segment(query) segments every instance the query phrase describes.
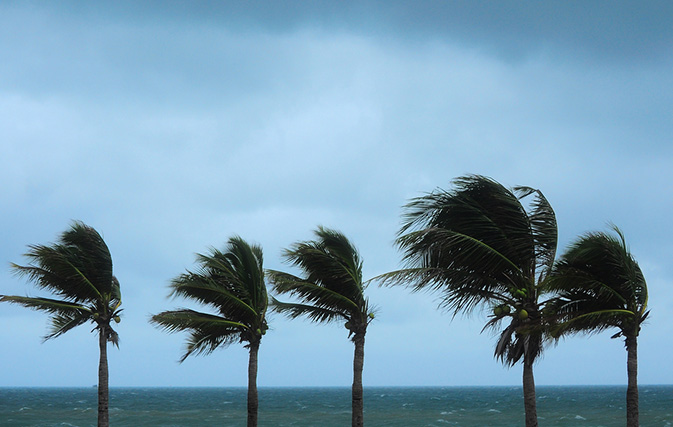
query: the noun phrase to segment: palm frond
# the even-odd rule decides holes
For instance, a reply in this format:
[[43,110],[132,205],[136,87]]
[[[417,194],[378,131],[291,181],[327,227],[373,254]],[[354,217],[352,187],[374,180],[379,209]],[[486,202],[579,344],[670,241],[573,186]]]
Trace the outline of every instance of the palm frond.
[[91,314],[90,310],[83,305],[65,301],[46,298],[34,297],[10,296],[2,295],[0,298],[0,302],[8,302],[18,304],[25,307],[54,314],[59,314],[70,313],[79,311]]
[[112,311],[116,311],[121,305],[122,301],[121,289],[120,284],[118,280],[115,276],[112,276],[111,295],[110,304],[111,302]]
[[323,241],[317,242],[304,242],[296,244],[284,253],[284,258],[291,263],[299,267],[305,274],[305,281],[314,283],[321,287],[343,295],[352,300],[356,301],[362,298],[363,292],[361,265],[357,260],[350,258],[342,258],[340,251],[344,248],[330,248]]
[[284,294],[298,298],[308,304],[316,306],[318,308],[343,313],[344,317],[350,313],[355,313],[360,312],[364,301],[354,301],[336,291],[317,284],[286,273],[272,270],[268,270],[269,280],[275,293]]
[[[531,225],[527,213],[515,194],[490,178],[476,175],[471,175],[454,180],[454,191],[438,190],[425,196],[415,199],[406,205],[404,217],[406,221],[399,233],[400,237],[411,231],[435,228],[448,230],[468,236],[484,243],[514,263],[528,278],[534,266],[535,258],[535,242],[531,232]],[[398,245],[405,249],[404,239],[398,238]]]
[[535,239],[538,280],[542,280],[548,275],[552,268],[555,260],[558,241],[558,228],[555,213],[550,204],[540,190],[527,187],[519,186],[514,189],[518,195],[520,200],[532,195],[534,198],[531,204],[531,209],[529,215],[531,226],[531,230]]
[[48,290],[65,299],[78,303],[95,301],[101,299],[103,295],[111,293],[113,284],[112,275],[112,262],[109,250],[99,233],[92,228],[80,222],[74,222],[69,230],[63,233],[57,243],[49,246],[45,245],[30,245],[29,250],[25,255],[30,261],[29,265],[23,266],[11,264],[16,275],[25,276],[39,287]]
[[106,340],[111,343],[118,348],[119,348],[120,339],[118,334],[112,327],[108,327],[107,330],[107,335]]
[[424,230],[410,233],[398,240],[406,248],[404,258],[409,270],[431,272],[434,280],[441,279],[432,286],[432,281],[413,282],[413,286],[430,286],[442,288],[467,289],[476,289],[480,292],[501,293],[513,287],[520,288],[527,286],[528,279],[518,267],[509,259],[492,247],[480,240],[475,239],[471,236],[449,230],[437,228],[431,228]]
[[179,310],[165,311],[151,317],[150,322],[162,328],[168,332],[178,332],[192,329],[211,328],[219,328],[225,331],[229,331],[240,332],[248,327],[242,323],[222,318],[222,317],[189,309],[181,309]]
[[595,334],[611,328],[616,327],[622,330],[626,330],[629,324],[636,323],[637,317],[635,313],[627,310],[615,309],[617,310],[578,311],[560,318],[562,321],[552,328],[552,336],[559,337],[565,335],[578,333]]
[[198,255],[198,260],[202,266],[204,275],[223,281],[229,285],[230,291],[246,302],[257,311],[264,311],[268,302],[264,280],[263,255],[261,247],[257,245],[251,245],[238,236],[233,236],[228,241],[224,251],[219,251],[211,248],[211,253],[206,255]]
[[503,330],[500,335],[495,347],[494,354],[495,357],[508,366],[512,366],[520,359],[523,354],[523,348],[520,341],[517,340],[515,336],[516,329],[513,324],[511,324]]
[[325,322],[329,322],[341,319],[347,319],[346,314],[342,311],[337,311],[327,308],[319,307],[312,305],[296,303],[288,303],[279,301],[272,296],[271,306],[272,310],[278,313],[284,314],[293,319],[304,316],[308,318],[311,321],[319,323]]
[[223,333],[219,330],[211,330],[206,329],[202,330],[192,330],[186,342],[186,350],[179,360],[181,364],[185,359],[191,355],[207,355],[219,348],[224,348],[241,340],[236,335]]
[[190,335],[187,342],[187,350],[180,361],[184,361],[191,354],[208,354],[218,347],[228,345],[234,342],[242,340],[242,336],[248,328],[245,324],[228,320],[218,316],[187,309],[167,311],[152,316],[150,322],[169,332],[189,331]]
[[60,312],[51,316],[51,328],[49,334],[43,337],[44,341],[55,338],[82,324],[93,320],[91,313],[87,311],[76,310],[68,312]]
[[215,308],[223,317],[242,320],[247,319],[248,322],[253,322],[260,314],[251,306],[252,302],[248,297],[248,293],[244,291],[240,287],[232,286],[230,282],[226,282],[220,277],[205,276],[201,274],[188,272],[187,274],[182,274],[173,279],[171,283],[172,290],[171,295],[184,297]]

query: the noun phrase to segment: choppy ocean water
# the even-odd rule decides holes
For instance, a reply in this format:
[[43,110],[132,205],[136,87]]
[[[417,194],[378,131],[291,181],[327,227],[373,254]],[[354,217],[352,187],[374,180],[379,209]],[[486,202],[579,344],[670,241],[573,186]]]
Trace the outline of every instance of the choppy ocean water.
[[[365,387],[365,425],[387,427],[400,426],[523,426],[523,405],[520,387]],[[111,388],[110,420],[112,426],[244,426],[246,419],[246,390],[242,388]],[[95,426],[96,418],[96,388],[0,388],[0,426]],[[537,390],[539,426],[625,426],[625,387],[609,386],[539,386]],[[325,427],[350,425],[350,388],[260,388],[259,426],[284,426]],[[640,386],[641,426],[673,426],[673,386]]]

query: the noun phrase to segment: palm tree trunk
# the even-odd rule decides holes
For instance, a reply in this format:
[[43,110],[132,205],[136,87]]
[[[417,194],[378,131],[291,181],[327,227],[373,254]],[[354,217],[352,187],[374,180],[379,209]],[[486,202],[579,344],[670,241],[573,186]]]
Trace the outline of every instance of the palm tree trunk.
[[533,361],[527,360],[530,358],[524,353],[523,380],[523,390],[525,414],[525,427],[537,427],[538,425],[536,406],[536,402],[535,385],[533,371]]
[[98,427],[109,427],[109,378],[107,354],[107,328],[100,324],[99,333],[99,352],[100,356],[99,360],[98,381]]
[[248,382],[247,413],[248,411],[247,422],[247,427],[257,427],[258,421],[258,398],[257,381],[258,359],[258,352],[260,344],[259,340],[250,342],[249,351]]
[[626,338],[627,356],[627,375],[628,379],[627,394],[626,398],[627,402],[626,406],[627,416],[627,427],[639,427],[639,401],[637,379],[637,372],[638,368],[637,363],[637,336],[631,336]]
[[363,395],[363,388],[362,377],[364,361],[364,353],[365,333],[356,333],[353,339],[355,346],[353,368],[352,401],[352,427],[362,427],[364,422]]

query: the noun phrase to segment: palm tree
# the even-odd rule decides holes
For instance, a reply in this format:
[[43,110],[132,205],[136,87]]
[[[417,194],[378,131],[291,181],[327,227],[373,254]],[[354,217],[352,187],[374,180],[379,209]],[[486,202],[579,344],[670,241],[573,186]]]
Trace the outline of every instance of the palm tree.
[[[523,359],[523,387],[526,427],[537,426],[536,404],[533,365],[543,349],[544,321],[539,300],[544,290],[541,286],[552,267],[557,243],[557,229],[554,211],[540,190],[520,186],[510,191],[492,179],[477,175],[470,175],[455,179],[453,191],[439,190],[414,199],[405,206],[404,223],[395,242],[403,252],[407,268],[380,276],[383,285],[405,285],[415,291],[428,290],[440,292],[442,300],[440,307],[456,314],[460,312],[468,313],[479,307],[493,306],[493,314],[484,328],[497,329],[505,319],[508,323],[501,331],[495,349],[495,356],[510,367]],[[530,195],[532,199],[526,206],[521,202]]]
[[259,346],[262,338],[268,328],[266,317],[268,302],[267,292],[264,279],[263,254],[260,246],[250,245],[237,236],[229,239],[224,252],[211,248],[209,255],[197,254],[197,262],[200,266],[196,272],[188,271],[172,280],[172,296],[184,297],[208,306],[215,310],[217,314],[210,314],[187,309],[168,311],[152,316],[150,322],[169,332],[190,331],[186,351],[180,360],[181,363],[191,354],[208,354],[220,347],[225,347],[235,342],[248,343],[244,346],[249,349],[248,377],[247,426],[257,426],[258,412],[257,375]]
[[619,330],[612,338],[624,337],[627,354],[627,426],[632,427],[638,426],[637,340],[642,324],[649,314],[647,309],[648,291],[642,271],[629,251],[623,234],[618,228],[614,227],[616,235],[604,233],[589,233],[577,240],[558,261],[553,270],[548,283],[549,290],[558,293],[558,297],[550,301],[546,309],[558,316],[558,323],[552,330],[555,337],[576,333],[597,333],[614,327]]
[[314,322],[326,322],[345,320],[345,326],[349,331],[349,337],[355,345],[353,368],[352,399],[352,426],[363,426],[363,393],[362,376],[364,361],[364,346],[367,327],[374,317],[367,298],[364,295],[365,286],[362,279],[362,262],[358,251],[342,233],[319,226],[315,233],[317,240],[297,243],[284,252],[284,258],[303,272],[305,276],[301,277],[277,271],[268,271],[270,281],[275,292],[300,298],[301,303],[287,303],[273,299],[273,309],[292,318],[304,316]]
[[54,294],[58,299],[1,295],[0,301],[14,303],[33,309],[47,312],[50,316],[51,329],[43,340],[55,338],[80,325],[89,322],[94,324],[99,336],[99,347],[100,353],[98,379],[98,426],[109,426],[109,388],[107,350],[107,343],[111,342],[118,347],[118,335],[111,326],[111,321],[119,322],[121,299],[120,284],[113,274],[112,261],[109,250],[103,239],[97,231],[81,222],[77,221],[72,224],[70,229],[62,233],[58,242],[52,245],[29,245],[30,250],[24,255],[30,260],[29,266],[12,265],[14,272],[20,276],[25,276],[37,286]]

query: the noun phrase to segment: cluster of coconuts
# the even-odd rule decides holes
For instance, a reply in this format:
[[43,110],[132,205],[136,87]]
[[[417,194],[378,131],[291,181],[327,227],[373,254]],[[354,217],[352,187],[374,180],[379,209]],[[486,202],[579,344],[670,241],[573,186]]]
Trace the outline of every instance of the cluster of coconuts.
[[[501,317],[505,316],[510,315],[511,311],[511,307],[506,304],[501,304],[493,308],[493,314],[497,317]],[[529,314],[525,309],[522,308],[517,311],[517,317],[522,320],[527,319]]]
[[265,335],[267,330],[269,329],[268,325],[264,324],[260,330],[260,328],[256,329],[256,332],[258,336],[261,335]]

